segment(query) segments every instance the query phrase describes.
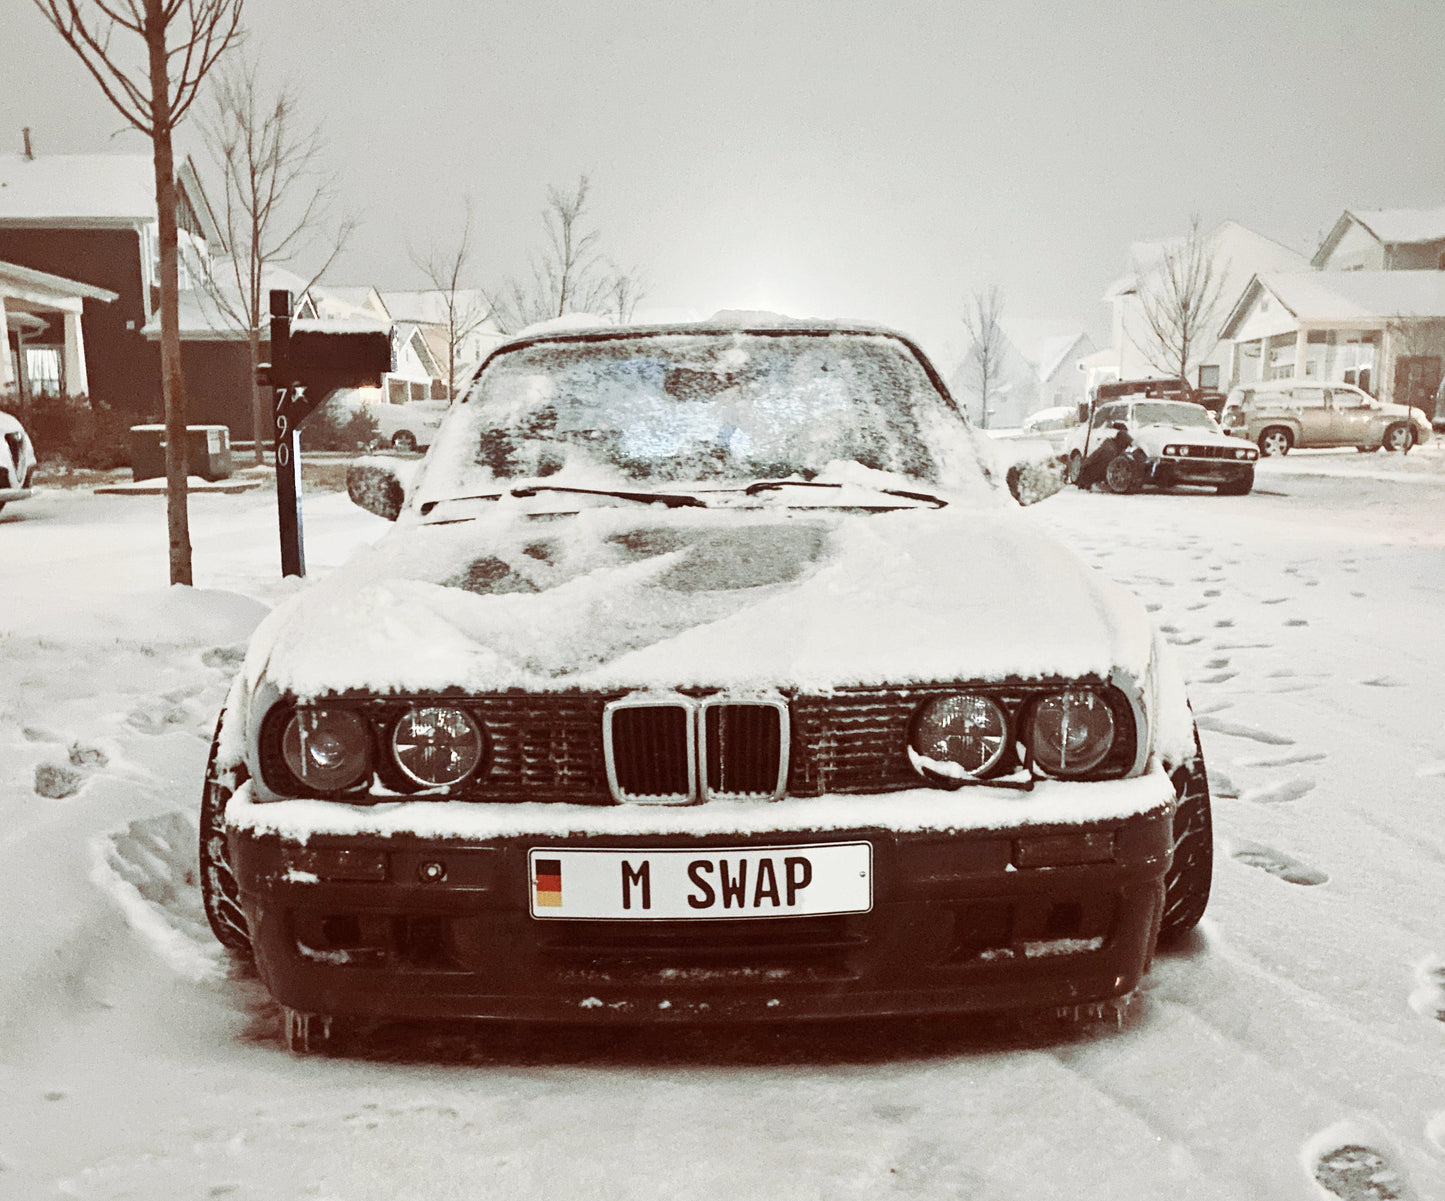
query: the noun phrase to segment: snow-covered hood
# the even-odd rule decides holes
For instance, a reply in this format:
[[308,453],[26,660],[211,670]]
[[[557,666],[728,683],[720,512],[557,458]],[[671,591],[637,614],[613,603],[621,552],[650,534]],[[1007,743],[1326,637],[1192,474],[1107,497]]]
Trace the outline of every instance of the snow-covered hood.
[[1139,603],[1038,530],[1026,513],[1005,506],[864,512],[826,508],[676,509],[634,505],[589,507],[573,513],[537,513],[535,505],[507,499],[487,503],[477,519],[428,524],[408,515],[393,531],[323,581],[285,602],[259,628],[247,659],[246,678],[305,699],[340,691],[394,692],[708,687],[822,689],[852,685],[1108,674],[1117,668],[1141,678],[1149,663],[1151,630]]

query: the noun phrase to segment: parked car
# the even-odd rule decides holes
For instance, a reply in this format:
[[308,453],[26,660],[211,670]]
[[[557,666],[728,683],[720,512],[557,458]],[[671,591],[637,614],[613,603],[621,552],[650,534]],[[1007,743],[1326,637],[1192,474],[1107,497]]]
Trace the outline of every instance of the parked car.
[[36,460],[32,444],[20,421],[9,413],[0,412],[0,510],[7,502],[26,499],[33,494],[31,486],[36,466]]
[[371,548],[278,607],[257,631],[217,726],[201,803],[200,864],[205,911],[219,940],[248,955],[283,1011],[288,1045],[310,1050],[346,1019],[466,1017],[564,1022],[696,1022],[1115,1006],[1138,986],[1158,941],[1192,929],[1208,902],[1212,857],[1208,781],[1180,672],[1140,604],[1045,535],[1014,501],[1043,493],[1022,464],[1005,474],[914,342],[878,328],[737,315],[695,325],[615,328],[524,336],[493,351],[415,474],[383,456],[352,465],[352,499],[397,524]]
[[1130,493],[1146,486],[1168,488],[1183,484],[1212,486],[1222,495],[1242,495],[1252,491],[1257,450],[1227,438],[1209,413],[1194,402],[1145,399],[1100,404],[1094,409],[1091,421],[1068,432],[1064,448],[1069,479],[1077,484],[1085,473],[1085,461],[1105,446],[1110,446],[1114,433],[1126,432],[1118,453],[1102,466],[1104,485],[1113,492]]
[[1430,420],[1421,409],[1383,403],[1348,384],[1281,380],[1239,386],[1230,391],[1221,421],[1225,434],[1255,442],[1263,455],[1283,455],[1293,448],[1354,446],[1363,452],[1377,450],[1406,451],[1415,444],[1428,441],[1432,433]]
[[382,445],[404,452],[412,452],[429,447],[450,405],[448,400],[418,400],[398,404],[384,403],[366,405],[366,411],[377,422],[377,436]]
[[1022,436],[1040,438],[1048,442],[1055,450],[1061,449],[1067,433],[1080,423],[1076,406],[1060,406],[1043,409],[1026,417],[1021,428]]

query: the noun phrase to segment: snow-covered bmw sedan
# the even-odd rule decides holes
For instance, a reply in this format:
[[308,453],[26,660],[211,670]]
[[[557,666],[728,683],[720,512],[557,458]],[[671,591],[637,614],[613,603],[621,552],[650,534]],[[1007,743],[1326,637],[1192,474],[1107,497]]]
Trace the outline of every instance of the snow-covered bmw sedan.
[[1138,603],[1040,532],[1010,494],[1032,498],[1027,469],[1004,477],[916,345],[884,330],[741,315],[699,325],[540,333],[498,347],[450,413],[415,479],[379,458],[353,472],[353,499],[397,522],[374,546],[277,608],[258,629],[219,724],[203,794],[201,845],[205,907],[220,940],[248,954],[286,1014],[290,1045],[311,1046],[336,1018],[455,1017],[583,1022],[773,1019],[1105,1006],[1136,989],[1159,939],[1191,929],[1208,900],[1212,851],[1207,783],[1181,678]]
[[1212,486],[1222,495],[1245,495],[1252,490],[1258,450],[1225,435],[1206,408],[1193,402],[1155,399],[1130,399],[1097,405],[1090,421],[1069,432],[1064,447],[1070,479],[1088,482],[1091,472],[1084,465],[1102,449],[1109,454],[1117,444],[1115,437],[1121,431],[1126,434],[1119,454],[1111,454],[1102,472],[1102,481],[1110,491],[1129,494],[1147,485],[1166,488],[1182,484]]

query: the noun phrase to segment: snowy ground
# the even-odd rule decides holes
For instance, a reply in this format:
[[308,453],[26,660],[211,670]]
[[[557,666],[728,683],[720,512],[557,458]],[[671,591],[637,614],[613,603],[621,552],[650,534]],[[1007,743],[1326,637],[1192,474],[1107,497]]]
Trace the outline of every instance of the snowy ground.
[[[1433,445],[1405,457],[1322,452],[1263,462],[1254,496],[1061,494],[1031,511],[1089,560],[1142,595],[1183,654],[1215,784],[1218,863],[1211,911],[1191,945],[1158,960],[1122,1030],[1095,1028],[1051,1038],[978,1022],[847,1025],[806,1031],[546,1033],[391,1027],[363,1041],[349,1059],[294,1059],[278,1046],[275,1009],[209,940],[194,884],[194,808],[212,722],[248,630],[292,586],[277,580],[274,494],[197,495],[191,505],[198,589],[167,591],[162,500],[53,489],[0,514],[0,914],[6,943],[0,995],[0,1197],[318,1199],[531,1197],[1117,1199],[1445,1198],[1445,662],[1445,452]],[[307,500],[307,560],[317,576],[383,527],[333,493]]]

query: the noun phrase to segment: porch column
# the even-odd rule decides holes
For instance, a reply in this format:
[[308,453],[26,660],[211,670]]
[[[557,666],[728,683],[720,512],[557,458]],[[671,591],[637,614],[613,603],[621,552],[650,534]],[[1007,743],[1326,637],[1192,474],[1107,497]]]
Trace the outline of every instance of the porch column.
[[0,297],[0,395],[14,389],[16,383],[10,364],[9,330],[2,297]]
[[1304,379],[1306,375],[1306,370],[1308,359],[1308,334],[1306,329],[1302,324],[1297,332],[1296,338],[1295,359],[1293,374],[1295,379]]
[[70,396],[89,395],[83,339],[81,313],[67,311],[64,316],[63,383],[65,393]]

